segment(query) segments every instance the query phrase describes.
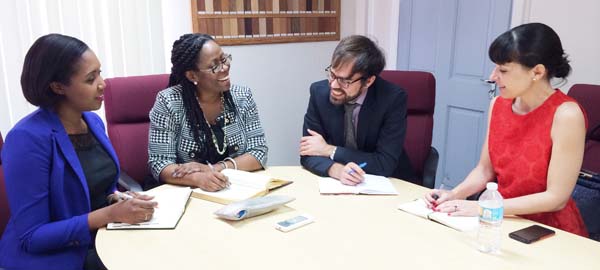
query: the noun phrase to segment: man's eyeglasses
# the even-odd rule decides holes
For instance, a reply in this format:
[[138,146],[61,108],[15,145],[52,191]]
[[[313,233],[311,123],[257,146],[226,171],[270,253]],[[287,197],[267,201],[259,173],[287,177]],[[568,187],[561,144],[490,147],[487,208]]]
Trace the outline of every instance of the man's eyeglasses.
[[224,54],[222,59],[220,60],[218,64],[216,64],[211,67],[210,68],[201,70],[201,71],[205,71],[207,72],[209,71],[215,74],[223,70],[223,69],[226,64],[229,68],[230,67],[232,59],[232,55],[230,54]]
[[325,70],[327,78],[331,84],[332,80],[336,80],[340,86],[340,87],[345,89],[351,87],[349,86],[356,82],[364,79],[364,77],[360,77],[354,80],[352,80],[348,78],[344,78],[336,76],[331,70],[331,66],[328,66]]

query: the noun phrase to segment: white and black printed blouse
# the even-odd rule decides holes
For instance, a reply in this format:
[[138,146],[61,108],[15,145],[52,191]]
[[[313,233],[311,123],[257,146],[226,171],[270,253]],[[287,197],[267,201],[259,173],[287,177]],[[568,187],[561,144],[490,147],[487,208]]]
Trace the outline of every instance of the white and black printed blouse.
[[[212,136],[200,136],[202,145],[198,146],[194,139],[182,99],[182,89],[180,84],[158,92],[154,106],[150,112],[149,149],[149,158],[148,163],[154,179],[159,179],[160,172],[168,165],[176,163],[186,163],[194,160],[196,153],[202,152],[200,148],[205,147],[204,143],[207,137],[211,140]],[[256,104],[249,88],[231,84],[230,90],[237,113],[232,112],[230,106],[225,106],[224,111],[217,118],[217,122],[228,119],[223,127],[232,158],[248,153],[255,157],[264,168],[266,165],[268,148],[266,144],[264,131],[261,125]]]

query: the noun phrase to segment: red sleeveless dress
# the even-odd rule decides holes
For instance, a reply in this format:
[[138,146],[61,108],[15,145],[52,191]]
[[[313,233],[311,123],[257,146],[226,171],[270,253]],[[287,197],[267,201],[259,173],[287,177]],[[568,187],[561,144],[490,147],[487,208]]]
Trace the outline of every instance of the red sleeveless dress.
[[[564,102],[576,102],[558,89],[539,107],[524,115],[517,115],[512,110],[513,99],[497,98],[493,107],[488,140],[489,155],[498,181],[498,189],[504,198],[513,198],[545,191],[547,187],[547,176],[552,147],[551,129],[556,109]],[[563,209],[558,211],[525,215],[521,217],[528,219],[583,236],[587,236],[587,230],[574,200],[570,198],[567,204]]]

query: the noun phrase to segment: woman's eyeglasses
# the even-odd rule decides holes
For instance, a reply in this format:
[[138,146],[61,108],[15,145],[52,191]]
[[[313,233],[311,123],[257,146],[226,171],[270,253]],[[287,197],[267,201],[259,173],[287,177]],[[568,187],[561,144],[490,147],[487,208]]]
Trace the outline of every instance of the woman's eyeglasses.
[[218,63],[207,69],[200,70],[203,71],[207,72],[209,71],[215,74],[222,71],[225,65],[229,67],[230,67],[232,59],[232,55],[230,54],[224,54],[222,59]]

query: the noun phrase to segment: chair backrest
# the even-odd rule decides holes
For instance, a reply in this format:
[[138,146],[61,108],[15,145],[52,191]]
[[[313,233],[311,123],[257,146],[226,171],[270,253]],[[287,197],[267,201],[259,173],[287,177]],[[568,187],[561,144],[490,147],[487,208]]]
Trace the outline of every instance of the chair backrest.
[[[1,237],[3,232],[8,222],[10,215],[7,194],[6,195],[5,185],[4,175],[3,173],[1,157],[0,158],[0,239]],[[0,153],[1,153],[3,142],[2,134],[0,132]]]
[[575,84],[569,90],[568,95],[574,98],[586,111],[588,119],[588,130],[583,163],[582,168],[585,169],[600,173],[600,92],[600,85],[582,84]]
[[404,146],[416,175],[418,179],[423,179],[423,175],[425,163],[431,150],[433,125],[433,117],[435,105],[435,78],[431,73],[418,71],[405,71],[385,70],[379,75],[384,79],[399,86],[405,90],[408,94],[407,115],[407,131]]
[[105,103],[105,110],[108,133],[110,139],[114,147],[120,162],[121,169],[139,183],[142,184],[144,179],[150,172],[147,165],[148,153],[149,112],[154,104],[157,93],[167,87],[169,76],[168,74],[122,77],[106,79],[106,88],[104,93]]

